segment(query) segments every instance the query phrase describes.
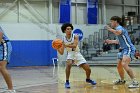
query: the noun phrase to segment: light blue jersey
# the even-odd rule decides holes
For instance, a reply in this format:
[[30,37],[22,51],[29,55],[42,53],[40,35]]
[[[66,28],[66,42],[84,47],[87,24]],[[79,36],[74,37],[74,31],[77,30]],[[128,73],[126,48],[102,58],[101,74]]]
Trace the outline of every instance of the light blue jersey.
[[4,33],[3,34],[2,40],[3,39],[1,43],[0,44],[0,61],[5,61],[6,60],[9,64],[10,56],[12,51],[12,47],[10,42],[8,38],[5,34],[1,27],[0,28],[0,32]]
[[119,30],[123,31],[122,32],[121,34],[117,36],[118,41],[119,41],[120,46],[122,50],[121,54],[119,55],[122,55],[118,58],[122,58],[124,54],[125,55],[129,56],[132,60],[133,55],[134,56],[136,48],[135,47],[132,43],[127,31],[125,28],[119,25],[120,26],[118,26],[114,29]]
[[0,28],[0,32],[4,33],[3,34],[3,38],[1,39],[5,40],[9,40],[9,39],[5,34],[1,27]]
[[119,25],[119,26],[116,27],[116,30],[121,30],[122,32],[123,33],[117,36],[119,41],[120,46],[122,49],[135,50],[135,47],[132,43],[130,38],[128,34],[128,31],[123,27]]

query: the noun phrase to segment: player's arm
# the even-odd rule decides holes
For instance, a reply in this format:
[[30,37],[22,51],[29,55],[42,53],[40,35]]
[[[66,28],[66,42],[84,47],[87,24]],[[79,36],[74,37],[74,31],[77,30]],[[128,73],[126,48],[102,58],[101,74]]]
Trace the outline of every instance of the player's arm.
[[110,28],[112,27],[106,26],[107,30],[115,34],[115,35],[119,35],[123,33],[122,32],[121,30],[117,30]]
[[62,55],[64,54],[64,48],[65,48],[63,43],[62,47],[61,47],[58,49],[57,50],[61,56]]
[[3,34],[4,33],[0,32],[0,44],[2,42]]
[[107,40],[109,39],[105,40],[106,43],[111,44],[119,44],[119,41],[117,40]]
[[76,48],[78,44],[79,40],[78,36],[76,35],[74,38],[74,43],[73,43],[69,45],[65,45],[65,47],[74,48]]

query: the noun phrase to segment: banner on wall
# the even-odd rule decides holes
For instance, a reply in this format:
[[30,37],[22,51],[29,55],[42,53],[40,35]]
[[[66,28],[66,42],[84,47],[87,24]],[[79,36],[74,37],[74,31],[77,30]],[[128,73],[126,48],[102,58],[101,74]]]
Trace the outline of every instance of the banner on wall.
[[78,35],[79,39],[79,41],[82,41],[83,37],[83,33],[81,29],[75,29],[73,32],[73,34]]
[[97,7],[98,0],[87,0],[87,14],[88,24],[97,24],[98,14],[98,10],[97,9],[98,5]]
[[71,16],[71,0],[60,0],[59,9],[59,23],[70,23],[71,18],[70,14]]

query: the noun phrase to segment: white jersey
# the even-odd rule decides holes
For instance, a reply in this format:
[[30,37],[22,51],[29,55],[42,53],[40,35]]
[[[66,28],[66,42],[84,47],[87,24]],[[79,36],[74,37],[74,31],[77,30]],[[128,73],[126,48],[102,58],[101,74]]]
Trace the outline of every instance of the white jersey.
[[[67,60],[74,60],[74,63],[78,66],[80,66],[82,64],[87,63],[84,57],[81,55],[80,50],[77,44],[77,47],[75,49],[67,47],[66,46],[67,54]],[[75,36],[76,35],[72,34],[70,39],[69,39],[65,37],[63,39],[64,44],[67,45],[75,43],[74,42]]]
[[[66,38],[66,35],[63,39],[63,41],[65,45],[69,45],[74,43],[75,36],[76,35],[72,34],[70,39]],[[67,47],[66,48],[67,51],[70,52],[72,51],[79,52],[80,50],[78,46],[78,44],[76,48],[76,49],[71,48]]]

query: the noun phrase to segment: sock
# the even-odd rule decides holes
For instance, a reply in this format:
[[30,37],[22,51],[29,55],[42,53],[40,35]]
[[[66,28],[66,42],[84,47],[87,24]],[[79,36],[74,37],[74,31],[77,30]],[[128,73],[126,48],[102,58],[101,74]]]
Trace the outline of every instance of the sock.
[[86,81],[90,81],[90,79],[86,79]]
[[67,83],[69,83],[69,80],[66,80]]
[[126,81],[124,79],[120,79],[122,81]]
[[136,80],[136,78],[134,78],[131,80],[135,82]]

